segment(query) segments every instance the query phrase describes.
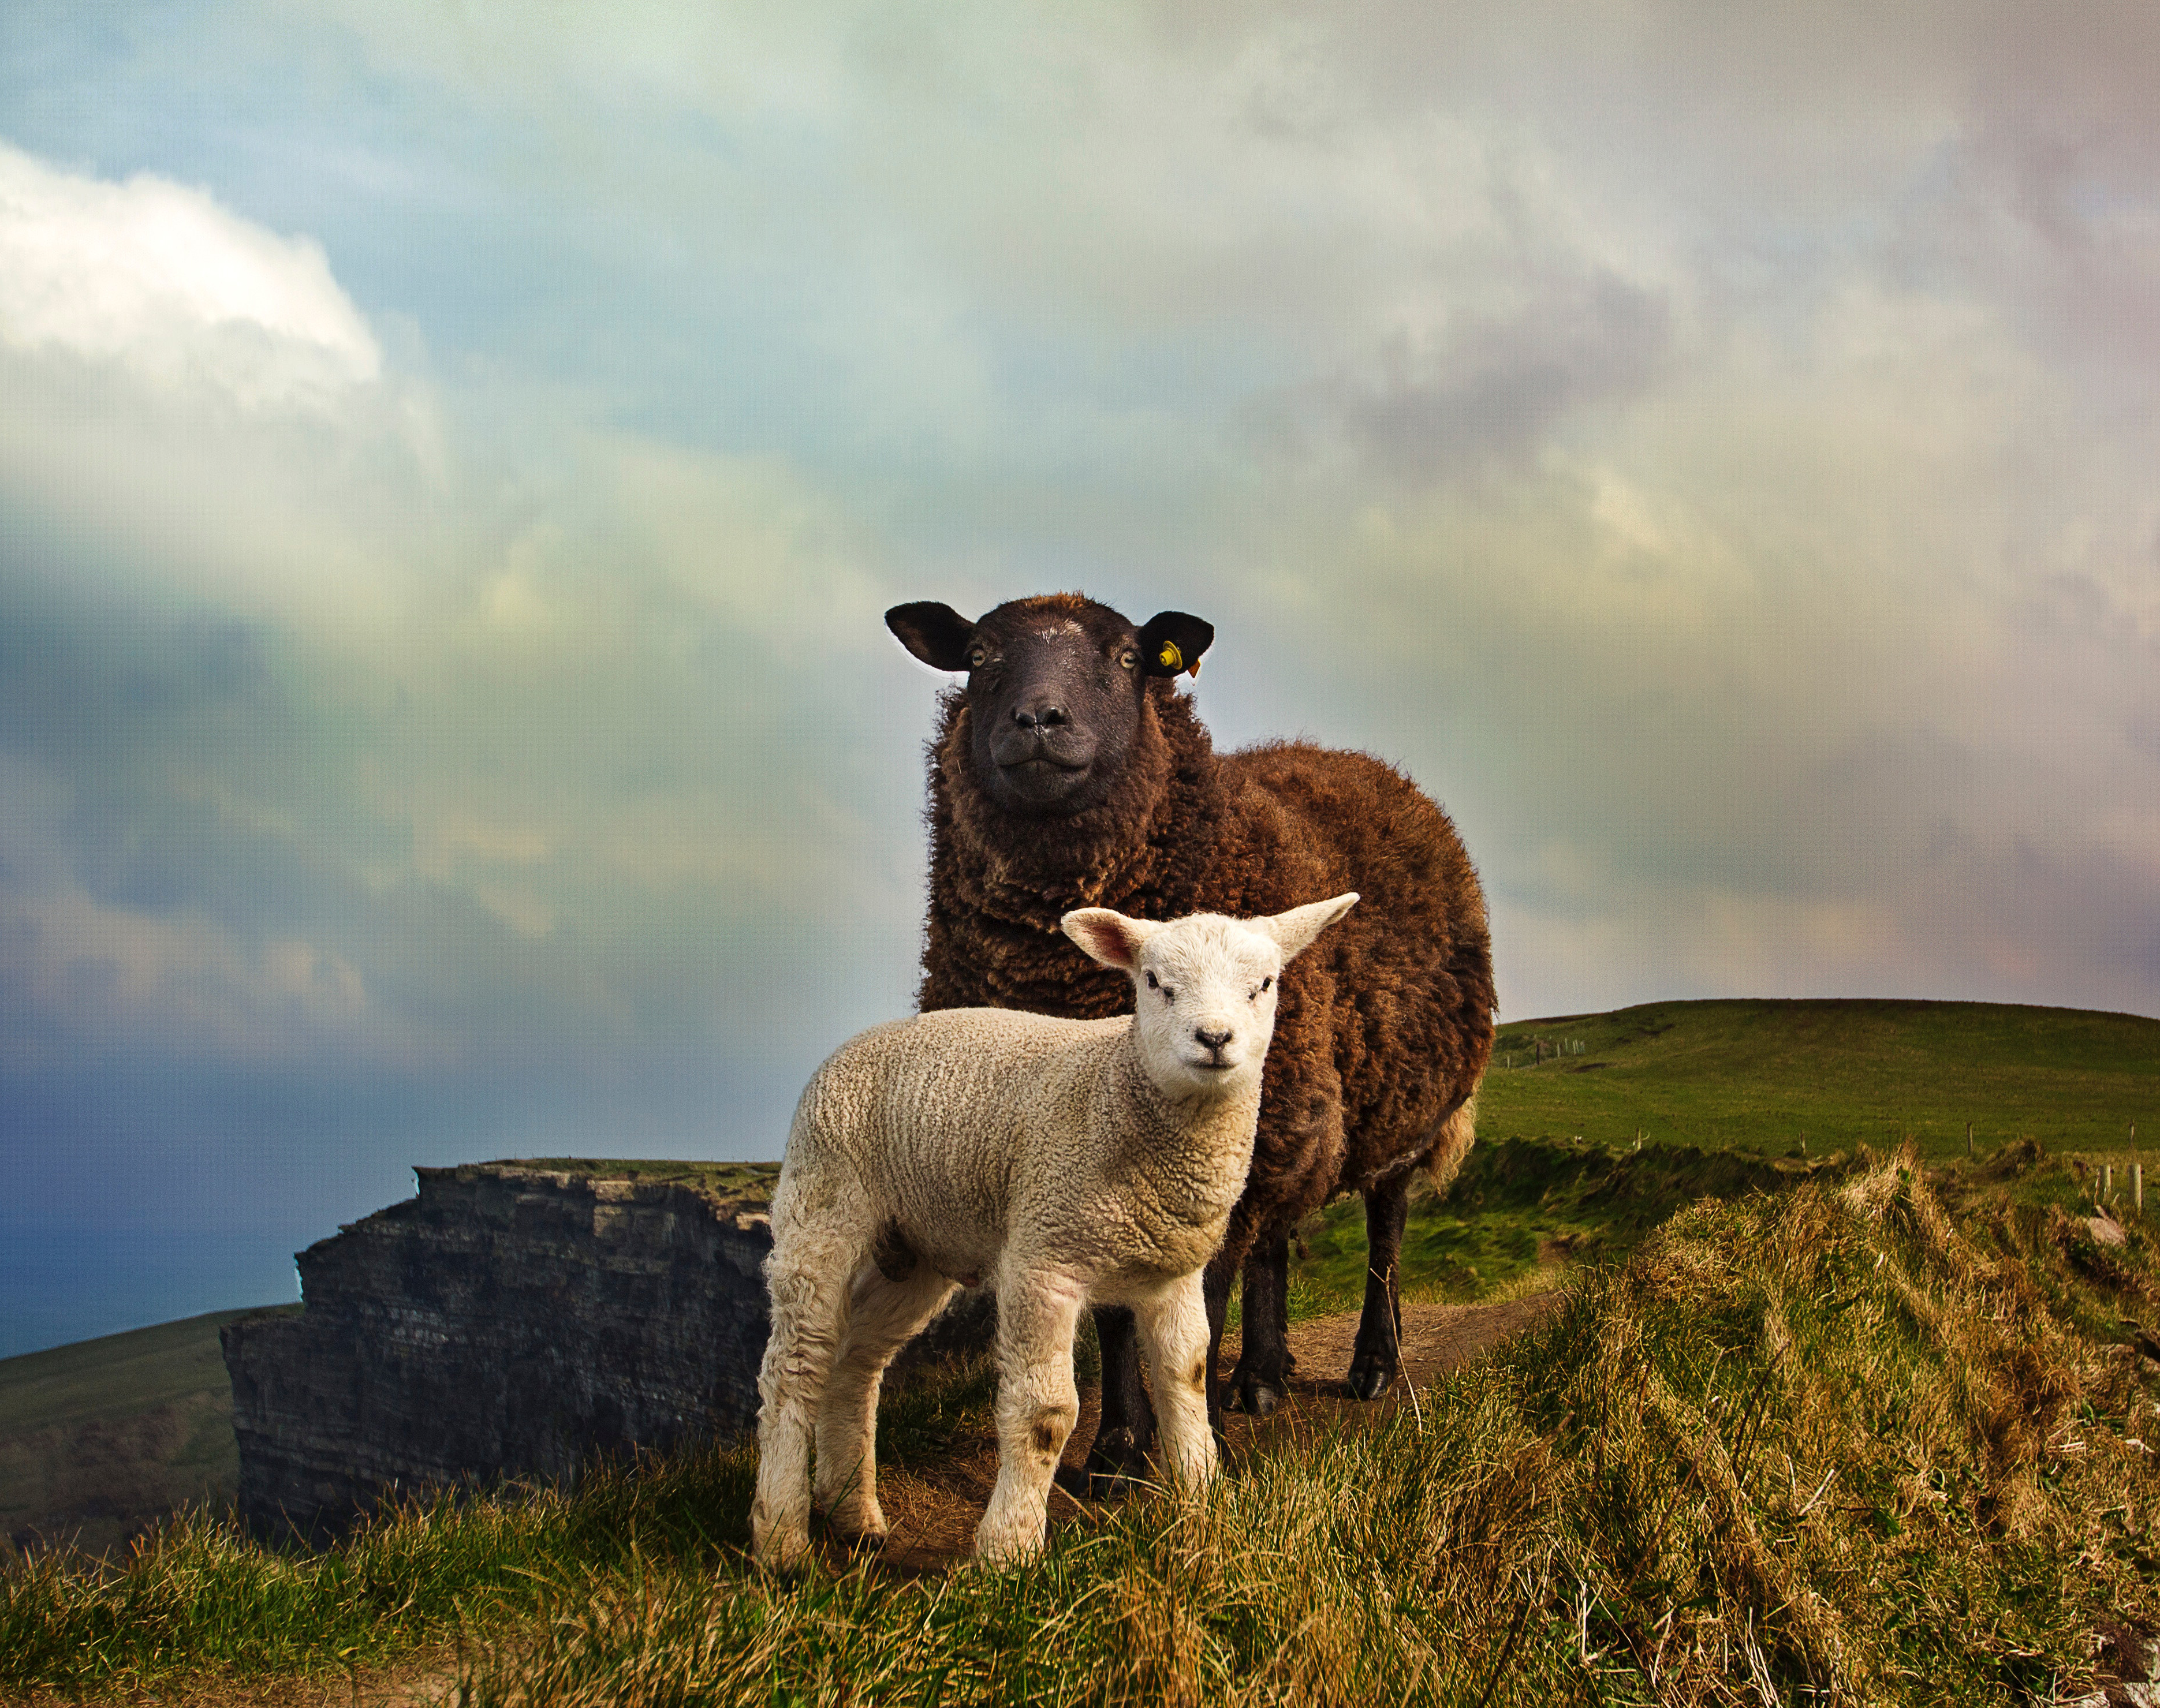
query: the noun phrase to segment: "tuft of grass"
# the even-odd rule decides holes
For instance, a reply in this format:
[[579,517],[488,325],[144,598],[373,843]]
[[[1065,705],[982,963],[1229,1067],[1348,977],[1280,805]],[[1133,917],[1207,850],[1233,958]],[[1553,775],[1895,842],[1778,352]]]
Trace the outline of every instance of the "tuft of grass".
[[740,1446],[595,1466],[574,1488],[511,1487],[474,1500],[444,1493],[377,1511],[336,1546],[317,1551],[262,1546],[233,1519],[186,1510],[138,1539],[122,1558],[97,1560],[58,1550],[30,1555],[0,1571],[0,1690],[37,1685],[74,1690],[137,1690],[166,1675],[207,1673],[245,1676],[336,1671],[393,1659],[442,1634],[521,1616],[540,1603],[543,1584],[570,1569],[613,1570],[644,1555],[717,1562],[744,1546],[754,1460]]
[[[740,1557],[748,1454],[694,1454],[596,1476],[578,1490],[407,1509],[322,1555],[272,1555],[198,1525],[104,1574],[45,1562],[4,1581],[0,1685],[131,1686],[185,1670],[296,1670],[455,1638],[455,1699],[475,1708],[808,1701],[1545,1704],[2048,1700],[2093,1687],[2091,1633],[2160,1629],[2157,1371],[2126,1326],[2160,1286],[2153,1247],[2135,1224],[2116,1246],[2059,1203],[2024,1199],[1976,1171],[1932,1187],[1909,1150],[1768,1192],[1684,1208],[1622,1263],[1582,1271],[1543,1325],[1364,1425],[1255,1449],[1202,1499],[1165,1492],[1060,1528],[1039,1565],[898,1577],[868,1560],[786,1581],[761,1577]],[[979,1403],[980,1371],[962,1367],[945,1401],[885,1421],[896,1447],[927,1454]]]

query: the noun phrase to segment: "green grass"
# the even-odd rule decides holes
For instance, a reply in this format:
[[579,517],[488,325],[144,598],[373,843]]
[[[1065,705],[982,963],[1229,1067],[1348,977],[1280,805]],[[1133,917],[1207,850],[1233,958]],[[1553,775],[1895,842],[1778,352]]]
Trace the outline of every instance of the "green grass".
[[475,1167],[505,1167],[564,1173],[592,1179],[626,1180],[641,1183],[683,1185],[719,1200],[769,1202],[780,1169],[777,1162],[717,1162],[675,1159],[555,1158],[531,1159],[519,1158]]
[[[321,1554],[273,1554],[199,1518],[174,1526],[121,1566],[40,1560],[0,1576],[0,1690],[218,1692],[423,1652],[446,1659],[469,1708],[801,1702],[1421,1702],[2041,1701],[2093,1687],[2092,1633],[2110,1621],[2160,1629],[2160,1470],[2145,1443],[2160,1421],[2149,1363],[2092,1330],[2151,1310],[2160,1267],[2140,1226],[2111,1251],[2059,1208],[2019,1196],[2051,1167],[1945,1173],[1939,1195],[1907,1156],[1680,1213],[1622,1265],[1582,1272],[1546,1324],[1425,1390],[1415,1411],[1244,1462],[1202,1499],[1144,1498],[1069,1525],[1039,1566],[898,1578],[862,1566],[776,1582],[747,1571],[740,1555],[751,1462],[745,1450],[711,1450],[596,1473],[579,1489],[405,1509]],[[901,1455],[944,1452],[935,1431],[887,1437]]]
[[[1611,1012],[1513,1022],[1503,1027],[1480,1100],[1480,1142],[1508,1136],[1585,1137],[1617,1145],[1645,1141],[1785,1155],[1805,1141],[1814,1154],[1912,1137],[1924,1158],[1964,1155],[1968,1121],[1982,1150],[2028,1135],[2058,1150],[2126,1152],[2131,1123],[2160,1147],[2160,1020],[2074,1010],[1957,1002],[1853,1000],[1695,1002],[1650,1004]],[[1582,1051],[1530,1066],[1533,1038],[1581,1041]]]
[[221,1326],[244,1315],[297,1312],[298,1304],[218,1312],[0,1360],[0,1433],[13,1433],[96,1419],[113,1421],[200,1392],[230,1388],[217,1338]]
[[[1422,1177],[1414,1183],[1401,1258],[1401,1286],[1406,1298],[1467,1302],[1556,1281],[1565,1265],[1623,1260],[1671,1215],[1700,1199],[1781,1190],[1846,1164],[1844,1156],[1794,1162],[1684,1146],[1607,1146],[1586,1141],[1481,1136],[1446,1196],[1437,1197]],[[1306,1222],[1292,1249],[1292,1320],[1358,1308],[1364,1294],[1367,1255],[1363,1202],[1354,1197],[1337,1201]]]
[[[225,1693],[421,1657],[454,1670],[470,1705],[826,1700],[1628,1702],[2043,1700],[2090,1687],[2095,1630],[2160,1628],[2160,1407],[2156,1400],[2160,1260],[2135,1214],[2122,1248],[2098,1244],[2085,1221],[2104,1156],[2123,1164],[2160,1074],[2160,1022],[1958,1003],[1677,1003],[1507,1027],[1481,1110],[1479,1144],[1448,1198],[1419,1193],[1405,1250],[1406,1291],[1465,1300],[1565,1281],[1566,1301],[1545,1327],[1426,1391],[1409,1416],[1245,1464],[1201,1504],[1164,1497],[1109,1509],[1065,1529],[1041,1566],[902,1580],[863,1567],[774,1584],[741,1561],[751,1458],[737,1447],[599,1469],[579,1486],[404,1508],[321,1553],[277,1553],[197,1513],[106,1562],[45,1555],[0,1570],[0,1691]],[[892,1463],[932,1465],[986,1426],[993,1378],[979,1359],[888,1396],[880,1438]],[[1363,1207],[1350,1200],[1307,1223],[1294,1276],[1295,1314],[1354,1307],[1363,1288]],[[685,1181],[726,1199],[762,1197],[771,1167],[553,1159],[523,1165],[605,1177]],[[1585,1046],[1538,1068],[1504,1066],[1533,1033]],[[1888,1135],[1913,1135],[1913,1157],[1882,1163],[1857,1152]]]

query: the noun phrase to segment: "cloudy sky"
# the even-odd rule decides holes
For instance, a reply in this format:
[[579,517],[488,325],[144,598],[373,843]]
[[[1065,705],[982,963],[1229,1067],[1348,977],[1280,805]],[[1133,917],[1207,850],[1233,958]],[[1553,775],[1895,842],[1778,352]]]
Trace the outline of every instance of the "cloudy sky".
[[[908,1003],[922,893],[921,752],[938,683],[885,634],[885,605],[1082,587],[1139,617],[1175,606],[1218,626],[1198,700],[1222,744],[1298,733],[1397,760],[1455,814],[1493,896],[1503,1010],[1511,1017],[1701,995],[1882,993],[2160,1011],[2160,17],[2148,5],[1782,8],[1659,4],[683,8],[12,1],[0,15],[0,1235],[22,1287],[195,1234],[269,1258],[407,1192],[410,1162],[559,1152],[772,1157],[807,1070],[844,1035]],[[138,1291],[98,1328],[231,1301]],[[60,1333],[17,1294],[13,1349]]]

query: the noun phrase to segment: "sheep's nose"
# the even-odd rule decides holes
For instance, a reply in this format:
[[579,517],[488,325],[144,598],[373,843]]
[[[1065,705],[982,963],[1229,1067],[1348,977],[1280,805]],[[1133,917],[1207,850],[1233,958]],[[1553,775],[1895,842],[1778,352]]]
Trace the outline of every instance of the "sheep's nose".
[[1054,704],[1020,708],[1014,712],[1014,722],[1021,728],[1052,727],[1065,724],[1068,720],[1067,712]]
[[1194,1034],[1197,1041],[1212,1051],[1218,1052],[1232,1039],[1233,1033],[1228,1027],[1213,1031],[1205,1027],[1197,1027]]

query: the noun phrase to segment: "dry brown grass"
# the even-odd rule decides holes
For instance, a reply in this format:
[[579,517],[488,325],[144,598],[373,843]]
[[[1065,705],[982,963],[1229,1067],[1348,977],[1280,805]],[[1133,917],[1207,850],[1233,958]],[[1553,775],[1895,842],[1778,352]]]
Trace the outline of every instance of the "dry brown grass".
[[[576,1518],[576,1499],[455,1609],[454,1700],[475,1708],[807,1702],[1675,1704],[2048,1701],[2094,1685],[2097,1633],[2126,1654],[2160,1624],[2152,1364],[2114,1329],[2160,1274],[2142,1233],[2100,1248],[2078,1220],[1963,1181],[1953,1216],[1907,1154],[1781,1194],[1685,1210],[1623,1267],[1581,1276],[1557,1310],[1493,1357],[1443,1377],[1383,1423],[1287,1436],[1251,1453],[1201,1502],[1159,1493],[1062,1529],[1037,1566],[907,1572],[846,1559],[792,1582],[748,1572],[739,1553],[747,1458],[656,1469],[605,1527]],[[8,1615],[23,1632],[69,1612],[23,1602]],[[447,1508],[432,1518],[448,1553],[466,1518]],[[190,1639],[178,1625],[160,1638],[178,1656]]]
[[[1036,1569],[895,1581],[864,1565],[795,1585],[675,1567],[563,1592],[554,1620],[503,1636],[469,1659],[461,1685],[473,1705],[867,1700],[1186,1703],[2036,1701],[2090,1681],[2091,1634],[2105,1622],[2155,1625],[2149,1526],[2160,1487],[2140,1432],[2157,1419],[2136,1353],[2081,1335],[2057,1307],[2071,1289],[2098,1309],[2093,1278],[2054,1219],[1999,1203],[1970,1238],[1955,1227],[1908,1156],[1889,1158],[1847,1183],[1687,1211],[1627,1267],[1582,1281],[1558,1316],[1490,1362],[1443,1381],[1386,1426],[1254,1456],[1202,1503],[1141,1501],[1089,1532],[1070,1531]],[[2113,1256],[2140,1286],[2151,1260],[2140,1240]]]

